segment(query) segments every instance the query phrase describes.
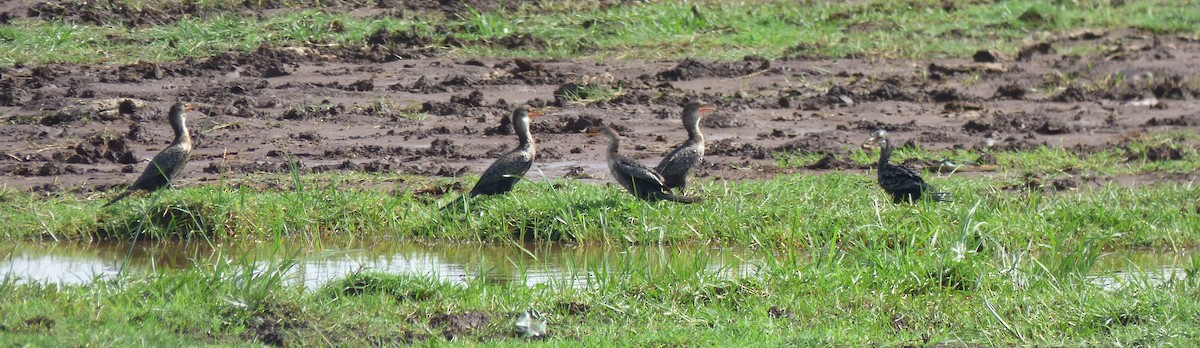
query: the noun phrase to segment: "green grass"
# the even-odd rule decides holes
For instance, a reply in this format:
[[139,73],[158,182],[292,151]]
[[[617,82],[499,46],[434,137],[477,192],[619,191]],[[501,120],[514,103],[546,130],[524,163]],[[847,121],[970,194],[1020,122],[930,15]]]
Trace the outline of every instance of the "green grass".
[[[613,187],[570,181],[523,181],[513,194],[473,200],[469,212],[458,206],[438,211],[450,198],[434,201],[427,196],[360,188],[353,176],[298,176],[283,183],[284,191],[262,191],[222,186],[204,186],[164,192],[99,209],[104,199],[89,199],[68,195],[45,198],[11,190],[0,191],[7,208],[0,213],[3,237],[23,239],[37,237],[67,240],[150,238],[165,239],[182,238],[237,241],[279,239],[354,238],[358,236],[389,236],[399,239],[435,239],[494,242],[521,239],[610,245],[668,243],[725,244],[792,248],[831,238],[874,246],[913,243],[961,230],[965,220],[982,224],[974,234],[1009,248],[1019,248],[1031,241],[1042,243],[1057,240],[1095,240],[1106,248],[1157,247],[1190,247],[1200,245],[1200,219],[1195,212],[1196,187],[1184,184],[1166,184],[1128,188],[1109,185],[1050,195],[1005,191],[1013,182],[1005,178],[929,177],[930,182],[954,194],[957,204],[892,205],[868,175],[832,173],[817,175],[785,175],[761,182],[704,182],[695,190],[707,200],[697,205],[641,202]],[[385,182],[401,178],[369,175],[367,180]]]
[[[315,289],[287,284],[288,270],[303,260],[284,255],[266,264],[239,254],[210,266],[138,276],[128,275],[87,285],[19,284],[10,278],[0,282],[0,342],[7,345],[239,345],[257,342],[299,346],[322,345],[398,345],[413,342],[443,343],[449,335],[460,342],[505,346],[528,345],[644,346],[709,344],[766,346],[963,345],[1035,345],[1074,346],[1160,344],[1186,346],[1197,339],[1200,282],[1194,276],[1200,269],[1200,258],[1191,258],[1185,267],[1186,277],[1157,282],[1134,276],[1120,291],[1106,290],[1089,277],[1089,269],[1096,263],[1095,244],[1087,239],[1034,243],[1022,251],[999,249],[986,240],[967,241],[986,245],[982,252],[955,247],[964,241],[958,232],[938,237],[922,236],[903,246],[868,245],[834,236],[809,241],[811,253],[776,247],[755,275],[727,277],[683,255],[669,267],[656,267],[633,252],[628,263],[643,266],[616,270],[598,265],[568,271],[591,280],[585,288],[548,285],[530,287],[476,280],[460,286],[423,277],[368,272],[352,274]],[[516,314],[532,307],[548,316],[551,336],[543,342],[515,338],[512,327]],[[478,311],[488,318],[457,332],[438,324],[437,317]]]
[[570,104],[584,105],[599,102],[610,101],[618,97],[622,94],[622,89],[618,86],[613,86],[605,84],[586,84],[574,89],[562,92],[562,96],[565,101]]
[[[0,239],[72,241],[111,239],[199,240],[211,244],[219,255],[192,259],[196,267],[98,279],[87,285],[24,283],[7,274],[0,281],[0,346],[171,346],[281,344],[289,346],[340,346],[441,344],[450,332],[435,320],[445,314],[482,313],[489,319],[457,333],[454,340],[483,345],[693,346],[698,345],[792,346],[1013,345],[1073,346],[1191,345],[1200,338],[1200,257],[1190,257],[1181,276],[1162,281],[1136,274],[1115,291],[1095,280],[1101,253],[1143,249],[1188,250],[1200,246],[1200,190],[1193,183],[1105,184],[1052,193],[1008,189],[1024,183],[1024,173],[1045,173],[1047,178],[1194,174],[1200,167],[1195,134],[1152,134],[1098,151],[1072,151],[1052,146],[1027,151],[990,153],[1001,170],[994,175],[926,174],[928,181],[955,195],[956,203],[892,205],[867,171],[780,175],[769,180],[740,182],[700,180],[690,193],[706,199],[697,205],[638,201],[611,185],[531,177],[509,195],[479,199],[438,211],[458,194],[426,196],[427,187],[447,182],[397,175],[338,174],[261,176],[132,197],[112,207],[99,209],[109,192],[84,198],[70,193],[46,197],[0,186]],[[468,56],[613,59],[740,58],[744,55],[902,58],[963,57],[982,47],[1012,54],[1022,44],[1079,29],[1127,28],[1193,36],[1200,32],[1200,3],[1146,0],[1113,7],[1109,1],[1012,1],[986,4],[932,1],[843,3],[747,2],[649,2],[599,6],[587,1],[462,14],[461,18],[426,13],[379,19],[310,10],[271,14],[261,19],[216,10],[234,3],[227,0],[199,0],[194,4],[211,12],[156,26],[130,27],[19,19],[0,27],[0,65],[57,62],[163,62],[267,46],[358,47],[376,30],[407,31],[428,39],[447,55]],[[283,251],[287,245],[358,239],[511,243],[517,240],[613,246],[623,254],[620,267],[601,262],[564,267],[569,276],[588,279],[583,289],[555,283],[528,287],[479,279],[459,285],[424,277],[366,272],[353,274],[313,290],[287,280],[303,259]],[[730,276],[705,267],[711,262],[676,245],[735,246],[763,251],[753,273]],[[551,338],[530,342],[512,336],[513,318],[532,307],[550,318]],[[895,160],[976,162],[982,153],[964,150],[898,149]],[[1075,84],[1099,90],[1122,84],[1122,75],[1089,81],[1059,73],[1038,87],[1051,91]],[[355,106],[387,118],[428,118],[412,108],[379,101]],[[508,49],[493,43],[518,34],[544,41],[545,47]],[[803,167],[820,159],[812,153],[780,154],[781,168]],[[645,245],[684,255],[661,264],[633,250]],[[1148,160],[1148,149],[1163,146],[1180,149],[1181,160]],[[274,244],[275,254],[238,254],[244,245]],[[113,0],[103,6],[153,7],[163,4],[140,0]],[[845,158],[859,164],[873,163],[875,154],[859,150]],[[596,84],[597,101],[618,95],[620,88]],[[439,42],[449,32],[466,45],[451,48]]]
[[[992,156],[999,171],[995,177],[1015,177],[1025,173],[1040,173],[1049,177],[1078,176],[1111,176],[1162,173],[1188,174],[1200,170],[1200,147],[1196,147],[1200,136],[1182,132],[1136,134],[1119,144],[1092,151],[1077,151],[1058,146],[1038,146],[1030,150],[1018,151],[989,151],[954,149],[932,151],[918,148],[895,148],[891,163],[902,163],[913,158],[932,164],[945,161],[958,165],[989,164],[980,162],[982,156]],[[777,164],[784,168],[802,168],[813,164],[820,160],[823,155],[804,152],[776,153]],[[879,152],[856,149],[846,156],[845,160],[862,165],[872,165],[878,161]],[[1154,148],[1178,150],[1181,158],[1172,160],[1154,160],[1148,157]]]
[[[429,39],[449,54],[461,56],[622,59],[670,59],[688,57],[734,60],[751,54],[772,58],[791,55],[814,57],[866,57],[901,58],[964,57],[979,49],[994,49],[1011,55],[1027,42],[1079,29],[1129,28],[1160,33],[1200,34],[1200,4],[1183,1],[1141,1],[1113,7],[1107,1],[1057,2],[1025,0],[986,4],[952,0],[953,10],[936,1],[841,3],[750,2],[732,3],[718,1],[629,3],[613,6],[599,6],[589,3],[548,4],[542,7],[526,6],[489,12],[472,11],[455,16],[415,13],[403,18],[364,18],[342,13],[309,10],[272,14],[261,19],[218,10],[155,26],[125,28],[119,25],[92,25],[69,22],[20,19],[0,27],[0,65],[19,63],[172,61],[187,57],[202,57],[232,50],[246,51],[262,46],[362,46],[366,37],[380,28],[411,32]],[[544,46],[510,48],[492,43],[514,35],[526,35],[544,42]],[[461,47],[442,46],[440,42],[450,32],[465,45]],[[218,6],[217,2],[204,2],[199,6]]]
[[[194,256],[194,268],[128,274],[83,285],[22,283],[8,275],[0,283],[0,345],[210,345],[285,344],[289,346],[439,344],[451,339],[465,344],[635,346],[719,344],[756,346],[977,345],[1121,346],[1142,344],[1187,345],[1199,338],[1200,257],[1187,257],[1181,275],[1156,280],[1148,272],[1120,278],[1101,264],[1101,254],[1140,249],[1188,250],[1200,246],[1198,187],[1188,183],[1163,183],[1133,187],[1110,185],[1052,194],[1006,191],[1007,177],[928,175],[930,181],[955,195],[957,203],[892,205],[865,172],[786,175],[763,181],[733,182],[700,180],[693,193],[707,198],[697,205],[641,202],[611,186],[531,178],[509,195],[472,200],[467,207],[438,208],[457,195],[439,198],[418,193],[443,181],[388,175],[299,175],[260,176],[245,181],[279,189],[253,189],[234,181],[131,198],[109,209],[97,210],[104,197],[46,196],[0,189],[2,237],[7,239],[188,238],[216,246],[217,257]],[[473,277],[464,286],[426,277],[366,272],[352,274],[314,289],[288,279],[303,259],[281,250],[321,240],[377,239],[509,243],[524,239],[615,246],[620,260],[562,266],[566,279],[586,279],[581,289],[560,281],[532,286]],[[995,154],[1003,165],[1046,169],[1066,165],[1103,171],[1107,162],[1049,148],[1026,153]],[[688,244],[758,248],[751,273],[722,274],[743,265],[734,262],[713,270],[707,253],[688,253]],[[532,307],[547,315],[552,336],[541,342],[516,338],[511,327],[518,313]],[[1191,140],[1188,135],[1164,134],[1137,138],[1124,146],[1131,150]],[[459,332],[437,323],[445,316],[472,313],[488,318]],[[646,249],[632,244],[679,256],[663,261],[646,255]],[[1180,163],[1164,167],[1136,167],[1137,173],[1164,173]],[[935,153],[904,149],[896,156],[927,158]],[[861,151],[850,158],[868,164],[874,157]],[[260,242],[282,251],[261,253]],[[1192,153],[1175,162],[1196,163]]]

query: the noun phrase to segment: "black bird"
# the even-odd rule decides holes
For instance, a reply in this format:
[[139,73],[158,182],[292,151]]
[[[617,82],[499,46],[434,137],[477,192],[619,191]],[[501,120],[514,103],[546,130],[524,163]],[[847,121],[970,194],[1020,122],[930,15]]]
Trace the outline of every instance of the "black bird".
[[501,194],[511,191],[516,183],[522,178],[531,167],[536,155],[536,146],[530,132],[530,119],[541,115],[536,112],[530,112],[526,106],[518,106],[512,112],[510,121],[516,132],[518,139],[517,147],[501,156],[486,169],[468,195],[459,198],[441,209],[459,204],[465,198],[471,198],[481,195],[492,195]]
[[588,136],[604,135],[609,141],[607,152],[607,162],[614,179],[630,193],[643,200],[665,200],[682,203],[697,203],[700,199],[693,197],[674,195],[666,192],[664,185],[663,177],[656,171],[645,166],[632,158],[618,153],[619,143],[619,136],[614,130],[607,126],[599,126],[589,130]]
[[677,188],[681,190],[686,187],[688,172],[703,159],[705,148],[704,139],[699,127],[701,115],[705,112],[715,110],[712,108],[704,107],[698,102],[690,102],[685,105],[682,115],[682,121],[684,128],[688,135],[688,139],[682,144],[667,154],[654,169],[663,176],[664,188],[671,189]]
[[874,145],[881,147],[880,158],[878,162],[877,174],[879,185],[893,198],[893,202],[898,204],[904,202],[912,203],[920,199],[926,193],[930,193],[933,201],[952,201],[948,192],[934,192],[935,188],[924,181],[916,172],[909,168],[888,163],[892,153],[893,148],[889,141],[885,130],[880,129],[874,132],[871,138],[863,144],[863,148],[870,148]]
[[182,170],[189,159],[193,144],[186,125],[186,112],[195,110],[195,104],[187,103],[180,101],[172,105],[169,112],[169,121],[175,133],[174,139],[169,146],[158,153],[135,182],[120,194],[101,207],[107,207],[137,191],[144,191],[151,192],[169,186]]

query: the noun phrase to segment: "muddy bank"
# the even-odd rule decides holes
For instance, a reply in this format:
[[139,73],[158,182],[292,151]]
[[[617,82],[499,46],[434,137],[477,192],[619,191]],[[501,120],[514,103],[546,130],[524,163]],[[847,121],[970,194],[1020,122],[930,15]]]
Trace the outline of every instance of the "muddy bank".
[[[985,52],[969,57],[931,61],[768,59],[749,57],[732,63],[691,60],[652,62],[445,58],[401,33],[382,32],[369,38],[368,49],[338,52],[292,47],[261,49],[167,63],[143,63],[121,66],[65,64],[0,68],[0,113],[8,125],[0,129],[0,170],[9,186],[25,190],[89,192],[132,181],[149,157],[171,140],[165,114],[168,104],[180,98],[205,105],[189,119],[198,142],[183,184],[194,185],[257,172],[286,172],[293,160],[302,172],[397,172],[436,176],[459,176],[480,171],[516,141],[503,118],[515,104],[528,103],[545,111],[532,125],[541,150],[537,175],[606,180],[601,143],[580,133],[600,121],[611,124],[626,137],[623,150],[651,165],[685,138],[677,117],[685,100],[700,99],[719,108],[702,122],[710,153],[696,175],[710,179],[762,179],[790,171],[778,168],[773,157],[779,152],[800,151],[824,155],[806,171],[866,170],[849,162],[847,154],[878,128],[888,129],[898,143],[930,149],[967,148],[982,154],[1047,145],[1086,151],[1122,145],[1133,133],[1200,129],[1200,82],[1195,78],[1200,43],[1187,39],[1132,32],[1098,33],[1043,42],[1011,58]],[[1129,151],[1131,160],[1171,161],[1194,143],[1171,148]],[[1087,56],[1059,54],[1078,44],[1101,45],[1113,49]]]

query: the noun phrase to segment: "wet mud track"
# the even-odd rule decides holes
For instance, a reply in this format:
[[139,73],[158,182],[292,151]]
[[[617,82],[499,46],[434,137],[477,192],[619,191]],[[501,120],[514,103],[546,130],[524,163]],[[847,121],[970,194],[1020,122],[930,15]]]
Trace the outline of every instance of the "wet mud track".
[[[599,122],[610,123],[625,136],[622,150],[650,165],[686,137],[678,121],[684,100],[700,99],[718,108],[701,123],[709,143],[704,165],[696,174],[708,180],[762,179],[790,171],[866,170],[849,161],[848,154],[878,128],[887,129],[898,143],[910,143],[928,149],[975,148],[985,162],[988,151],[1058,146],[1082,152],[1122,145],[1134,133],[1200,129],[1200,81],[1200,42],[1190,38],[1133,32],[1097,32],[1065,36],[1030,46],[1015,58],[982,51],[974,57],[925,61],[854,59],[764,59],[752,57],[730,63],[687,59],[664,62],[447,58],[405,33],[383,31],[369,38],[363,47],[324,49],[289,47],[271,48],[175,62],[110,65],[55,64],[0,68],[0,173],[6,186],[35,191],[88,193],[133,181],[147,159],[169,142],[172,133],[165,118],[167,106],[179,98],[204,105],[188,119],[198,142],[182,184],[199,185],[261,172],[288,172],[290,159],[304,172],[392,172],[449,177],[479,172],[517,141],[504,118],[515,104],[527,103],[545,112],[532,126],[541,151],[531,176],[607,180],[602,143],[581,133]],[[793,151],[816,153],[825,157],[806,169],[780,169],[774,154]],[[574,100],[593,86],[619,92],[615,99]],[[1092,55],[1060,54],[1081,43],[1112,48]],[[1152,160],[1173,160],[1179,149],[1164,149],[1145,154]],[[514,45],[538,45],[534,38]]]

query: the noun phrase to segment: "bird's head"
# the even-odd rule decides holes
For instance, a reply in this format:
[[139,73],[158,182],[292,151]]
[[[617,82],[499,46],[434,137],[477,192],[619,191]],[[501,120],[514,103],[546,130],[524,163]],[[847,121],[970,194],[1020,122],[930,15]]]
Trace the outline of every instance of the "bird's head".
[[872,133],[872,135],[866,142],[862,144],[862,148],[867,149],[871,149],[878,146],[882,143],[887,142],[887,133],[884,129],[879,129]]
[[616,138],[617,134],[612,128],[606,125],[601,125],[597,126],[594,126],[587,129],[586,134],[589,137],[594,137],[602,135],[611,138]]
[[700,102],[696,101],[692,101],[685,104],[683,114],[685,118],[690,115],[695,115],[697,116],[702,115],[708,112],[715,111],[716,109],[708,106]]
[[531,119],[545,115],[537,109],[531,109],[525,105],[521,105],[514,109],[513,116],[518,118],[524,116],[526,116]]

